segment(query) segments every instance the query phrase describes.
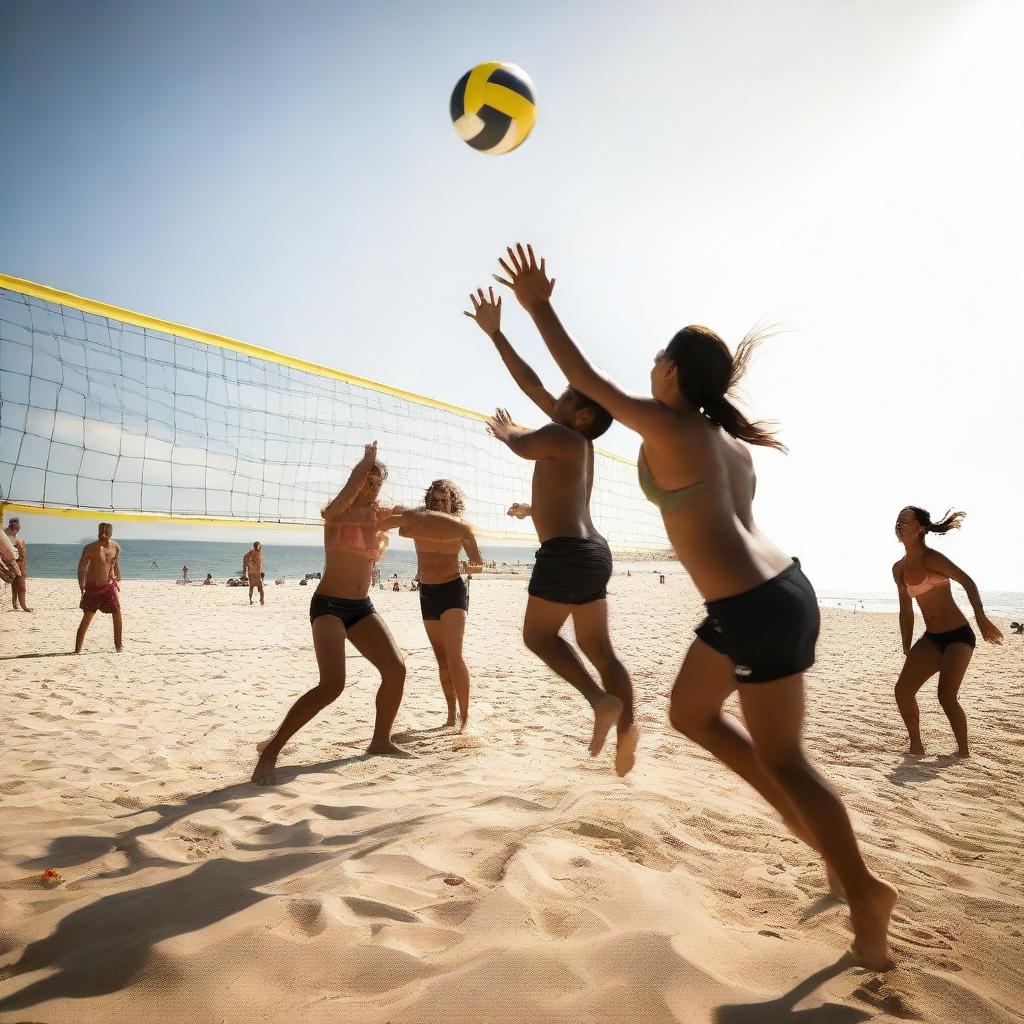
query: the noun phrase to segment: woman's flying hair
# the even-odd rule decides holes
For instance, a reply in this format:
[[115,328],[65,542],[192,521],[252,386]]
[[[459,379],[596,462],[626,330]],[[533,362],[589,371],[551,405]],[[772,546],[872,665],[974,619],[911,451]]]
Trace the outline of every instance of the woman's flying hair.
[[915,506],[906,506],[913,514],[925,533],[945,534],[954,529],[959,529],[966,515],[964,511],[953,511],[949,509],[943,518],[937,522],[932,521],[929,512],[922,508]]
[[676,364],[681,390],[685,398],[709,420],[732,436],[749,444],[771,447],[785,453],[789,450],[775,436],[770,423],[762,421],[750,422],[731,401],[760,343],[778,331],[771,328],[754,329],[745,336],[733,356],[725,343],[715,332],[704,326],[690,325],[677,332],[665,349],[665,358]]

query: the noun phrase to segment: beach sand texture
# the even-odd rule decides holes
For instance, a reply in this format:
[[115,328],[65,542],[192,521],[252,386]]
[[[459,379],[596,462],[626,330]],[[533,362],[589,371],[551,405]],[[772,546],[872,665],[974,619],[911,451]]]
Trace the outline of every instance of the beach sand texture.
[[[927,757],[911,762],[891,691],[901,662],[895,616],[825,611],[818,663],[810,676],[807,746],[847,801],[870,863],[903,892],[893,930],[897,969],[877,975],[850,965],[844,906],[829,896],[820,864],[749,788],[667,725],[666,696],[700,613],[699,600],[681,574],[662,585],[642,566],[611,581],[612,635],[637,687],[642,738],[636,770],[624,781],[613,775],[610,750],[589,759],[590,711],[573,689],[553,677],[520,643],[525,580],[474,582],[466,650],[473,677],[472,731],[461,738],[442,728],[444,704],[414,593],[376,592],[374,599],[407,656],[408,678],[395,736],[414,758],[366,758],[376,679],[362,658],[351,658],[345,694],[286,747],[275,790],[249,785],[257,741],[271,734],[291,701],[316,681],[307,612],[311,588],[268,585],[268,606],[249,608],[246,590],[126,581],[122,590],[126,651],[114,654],[109,617],[96,616],[82,657],[69,656],[79,615],[74,581],[29,581],[34,614],[0,612],[0,1020],[42,1022],[287,1021],[413,1024],[679,1022],[827,1024],[914,1019],[954,1024],[1024,1021],[1024,892],[1021,739],[1024,641],[1008,635],[1004,648],[980,646],[963,689],[975,756],[960,762],[931,682],[920,694]],[[46,889],[38,875],[59,868],[64,883]]]

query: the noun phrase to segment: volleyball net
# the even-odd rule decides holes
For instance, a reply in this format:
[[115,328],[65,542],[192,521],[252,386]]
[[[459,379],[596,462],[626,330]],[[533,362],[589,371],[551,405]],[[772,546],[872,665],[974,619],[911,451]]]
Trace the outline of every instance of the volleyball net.
[[[320,509],[336,495],[368,442],[377,439],[380,459],[390,468],[382,499],[389,503],[418,507],[431,480],[449,478],[466,492],[465,516],[485,539],[533,542],[532,522],[510,519],[505,513],[512,502],[529,502],[532,467],[485,433],[482,414],[197,329],[177,325],[0,274],[0,501],[10,509],[65,516],[297,528],[320,525]],[[635,463],[616,455],[597,452],[592,508],[595,523],[616,550],[664,549],[667,544],[661,521],[637,489]]]

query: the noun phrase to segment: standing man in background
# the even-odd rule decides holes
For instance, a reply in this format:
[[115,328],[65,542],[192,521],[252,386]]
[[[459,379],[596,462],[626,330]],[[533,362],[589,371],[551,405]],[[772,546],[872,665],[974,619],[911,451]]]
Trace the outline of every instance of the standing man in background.
[[78,580],[82,595],[80,605],[83,615],[76,637],[75,653],[80,654],[88,627],[97,611],[112,615],[115,648],[119,653],[122,649],[122,621],[119,600],[119,584],[121,577],[119,562],[120,546],[112,540],[112,523],[100,523],[98,527],[98,540],[85,546],[78,567]]
[[20,575],[20,570],[17,550],[7,535],[6,531],[0,531],[0,580],[11,584],[13,588]]
[[13,517],[8,520],[8,526],[4,532],[16,554],[20,575],[15,576],[11,581],[12,591],[12,610],[18,610],[19,603],[23,611],[28,612],[32,610],[26,606],[27,582],[27,548],[24,540],[19,537],[21,527],[19,518]]
[[262,576],[264,563],[264,559],[260,541],[255,541],[251,550],[247,552],[243,559],[243,567],[248,578],[249,588],[249,604],[253,605],[253,591],[258,588],[261,606],[265,604],[265,596]]

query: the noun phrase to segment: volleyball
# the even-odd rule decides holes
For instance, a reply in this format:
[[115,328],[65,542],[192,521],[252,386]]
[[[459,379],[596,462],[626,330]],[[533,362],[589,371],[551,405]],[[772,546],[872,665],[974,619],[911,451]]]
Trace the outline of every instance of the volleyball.
[[523,69],[513,64],[501,62],[484,62],[464,74],[454,88],[450,102],[451,119],[459,137],[474,149],[493,155],[504,154],[516,148],[527,138],[536,121],[536,98],[533,83]]

